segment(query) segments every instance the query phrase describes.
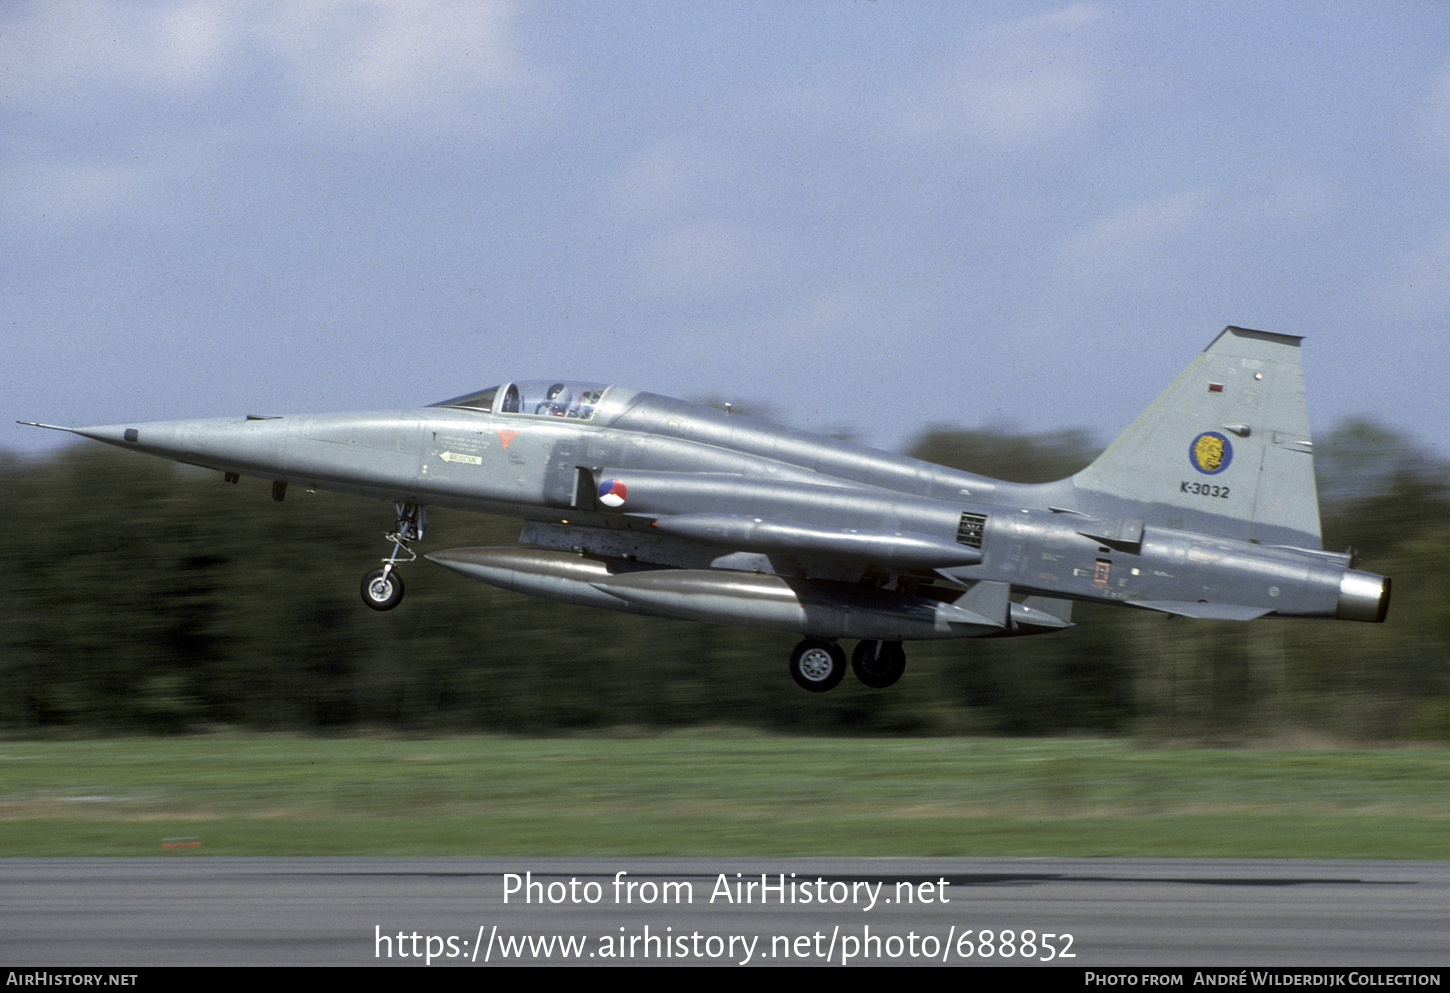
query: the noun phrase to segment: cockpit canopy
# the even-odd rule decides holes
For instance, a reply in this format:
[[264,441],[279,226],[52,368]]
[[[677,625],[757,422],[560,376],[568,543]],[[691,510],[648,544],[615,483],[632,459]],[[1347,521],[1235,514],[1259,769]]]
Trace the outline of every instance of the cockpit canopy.
[[431,406],[472,409],[484,412],[591,419],[609,387],[594,383],[541,380],[506,384],[436,403]]

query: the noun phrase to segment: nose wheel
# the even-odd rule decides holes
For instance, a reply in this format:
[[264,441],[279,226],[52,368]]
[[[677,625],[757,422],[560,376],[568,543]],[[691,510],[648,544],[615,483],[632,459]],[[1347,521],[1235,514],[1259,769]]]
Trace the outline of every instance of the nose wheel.
[[368,573],[363,579],[360,590],[363,601],[370,608],[379,611],[388,611],[402,601],[405,586],[396,568],[400,563],[414,561],[418,555],[409,547],[412,542],[423,539],[426,528],[426,509],[419,505],[410,503],[398,503],[397,508],[397,529],[385,535],[386,539],[393,542],[392,554],[382,560],[383,568]]
[[401,576],[398,572],[386,567],[367,574],[362,581],[361,590],[362,599],[366,605],[375,610],[382,611],[390,610],[402,600],[404,593],[404,587]]

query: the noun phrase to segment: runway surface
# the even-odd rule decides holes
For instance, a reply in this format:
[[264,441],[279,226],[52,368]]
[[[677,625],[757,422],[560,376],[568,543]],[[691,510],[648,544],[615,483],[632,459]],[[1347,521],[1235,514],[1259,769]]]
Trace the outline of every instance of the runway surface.
[[0,859],[0,959],[9,966],[241,965],[494,965],[521,962],[779,964],[929,963],[957,965],[1185,966],[1444,967],[1450,960],[1450,864],[1434,862],[1259,860],[988,859],[218,858],[183,854],[163,859]]

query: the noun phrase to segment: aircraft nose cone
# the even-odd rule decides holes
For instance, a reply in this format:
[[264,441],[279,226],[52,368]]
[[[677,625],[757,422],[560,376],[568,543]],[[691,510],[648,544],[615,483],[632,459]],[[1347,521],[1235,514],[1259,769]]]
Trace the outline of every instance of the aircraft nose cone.
[[270,475],[284,473],[284,449],[287,433],[287,422],[281,419],[212,418],[204,419],[91,426],[73,429],[73,433],[104,443],[203,467]]
[[73,433],[98,441],[115,445],[134,444],[140,440],[140,432],[138,428],[124,425],[108,425],[102,426],[85,427],[73,429]]

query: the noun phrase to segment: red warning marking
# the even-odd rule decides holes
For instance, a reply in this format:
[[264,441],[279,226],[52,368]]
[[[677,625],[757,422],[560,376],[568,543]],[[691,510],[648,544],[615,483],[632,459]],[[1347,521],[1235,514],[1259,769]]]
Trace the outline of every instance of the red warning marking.
[[505,429],[496,429],[496,432],[500,438],[503,449],[507,449],[519,432],[517,430]]

